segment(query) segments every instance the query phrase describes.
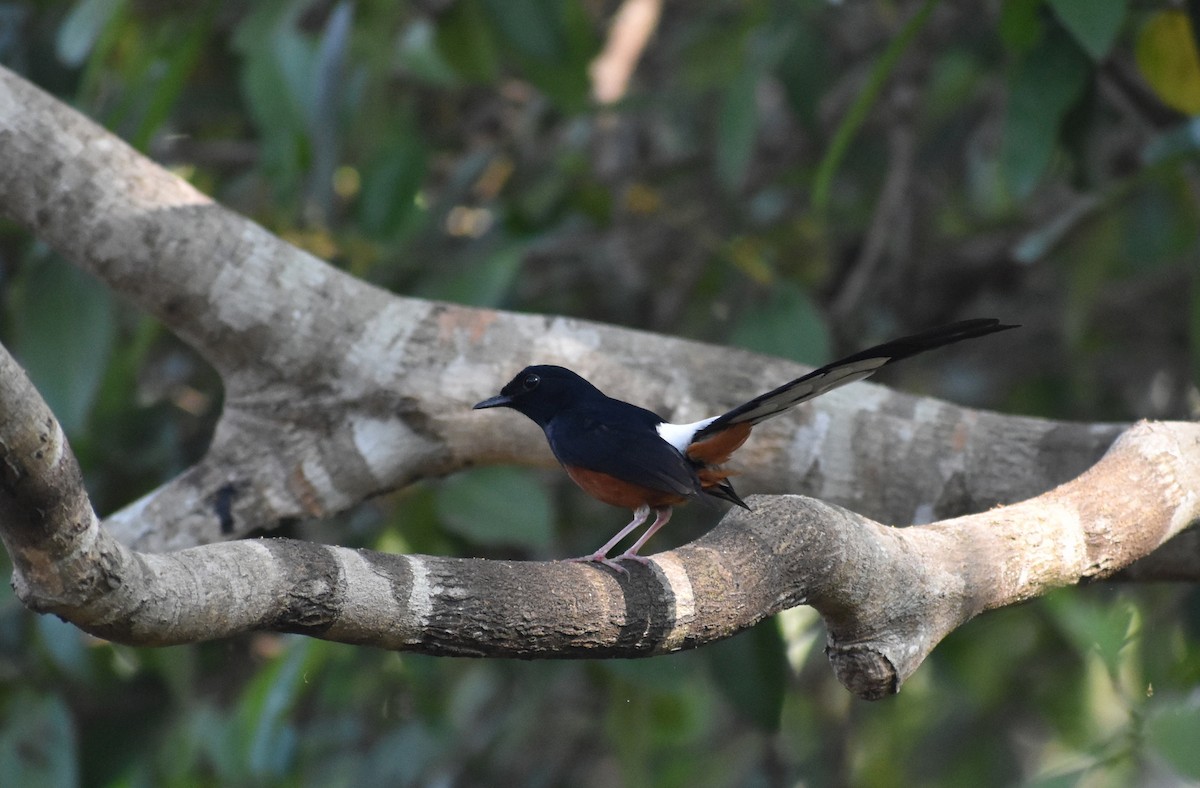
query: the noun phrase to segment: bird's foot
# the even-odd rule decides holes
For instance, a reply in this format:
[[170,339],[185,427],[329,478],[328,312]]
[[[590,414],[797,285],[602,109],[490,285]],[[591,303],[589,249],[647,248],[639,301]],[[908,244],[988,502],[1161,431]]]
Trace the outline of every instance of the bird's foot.
[[617,562],[621,558],[611,559],[601,552],[597,552],[592,554],[575,558],[567,559],[569,562],[580,563],[594,563],[603,565],[622,575],[628,575],[628,570],[623,567]]
[[644,566],[649,566],[652,562],[650,558],[645,557],[628,551],[610,560],[616,561],[629,560],[639,563]]

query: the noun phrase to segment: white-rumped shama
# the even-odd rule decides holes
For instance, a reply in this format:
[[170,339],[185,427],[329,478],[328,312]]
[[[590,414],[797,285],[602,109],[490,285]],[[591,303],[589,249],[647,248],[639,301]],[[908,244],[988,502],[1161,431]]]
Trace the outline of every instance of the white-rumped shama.
[[[579,375],[561,366],[532,365],[519,372],[497,395],[476,404],[473,408],[509,407],[525,415],[542,427],[553,453],[575,484],[602,502],[634,510],[634,519],[594,553],[574,560],[601,563],[623,574],[627,571],[616,562],[625,559],[648,563],[637,551],[670,519],[672,507],[701,496],[725,500],[746,508],[721,467],[746,440],[756,424],[834,388],[868,377],[883,366],[933,348],[1017,327],[991,319],[973,319],[940,326],[867,349],[824,366],[746,402],[721,415],[686,424],[671,424],[649,410],[609,397]],[[611,560],[607,554],[623,539],[647,520],[652,509],[657,518],[627,551]]]

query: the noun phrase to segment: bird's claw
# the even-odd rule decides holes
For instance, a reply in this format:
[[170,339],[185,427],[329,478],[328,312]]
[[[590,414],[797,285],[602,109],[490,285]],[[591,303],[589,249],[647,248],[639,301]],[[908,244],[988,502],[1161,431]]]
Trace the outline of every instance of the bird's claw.
[[[600,564],[612,570],[621,575],[628,575],[629,571],[619,564],[618,561],[628,556],[622,555],[612,560],[600,552],[589,555],[568,559],[569,562],[580,563],[591,563]],[[636,559],[641,557],[635,556],[630,556]]]

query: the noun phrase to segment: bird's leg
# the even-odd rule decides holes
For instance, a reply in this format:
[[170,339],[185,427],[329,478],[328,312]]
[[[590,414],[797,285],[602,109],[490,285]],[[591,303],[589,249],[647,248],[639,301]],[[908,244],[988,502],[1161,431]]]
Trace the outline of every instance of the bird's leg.
[[608,558],[607,554],[624,538],[647,520],[651,511],[649,505],[644,504],[635,510],[633,519],[625,526],[611,539],[604,545],[592,554],[568,560],[575,562],[592,562],[602,564],[622,574],[627,574],[627,570],[613,560]]
[[646,566],[651,560],[638,554],[639,549],[659,530],[670,520],[673,510],[670,506],[656,508],[656,518],[653,523],[629,549],[613,560],[617,561],[631,559]]

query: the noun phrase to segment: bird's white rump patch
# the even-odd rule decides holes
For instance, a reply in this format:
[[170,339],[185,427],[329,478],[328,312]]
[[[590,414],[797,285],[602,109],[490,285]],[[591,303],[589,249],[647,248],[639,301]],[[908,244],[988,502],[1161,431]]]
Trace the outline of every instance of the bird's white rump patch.
[[684,424],[678,424],[667,422],[663,422],[657,425],[656,429],[660,437],[682,453],[686,451],[696,433],[714,421],[718,417],[711,417],[696,422]]

